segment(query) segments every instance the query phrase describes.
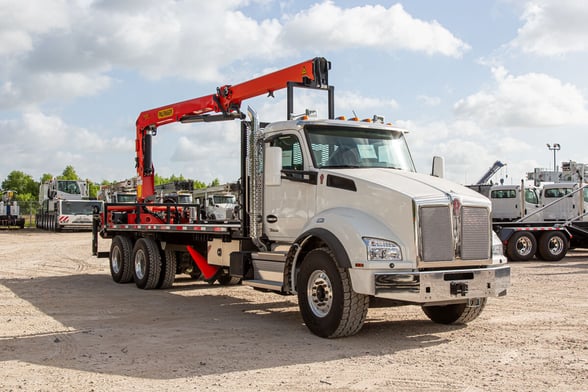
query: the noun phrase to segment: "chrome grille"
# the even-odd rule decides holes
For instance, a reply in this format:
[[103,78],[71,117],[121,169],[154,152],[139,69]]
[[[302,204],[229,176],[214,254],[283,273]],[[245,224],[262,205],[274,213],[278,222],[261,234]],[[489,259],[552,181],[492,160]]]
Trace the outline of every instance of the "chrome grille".
[[421,258],[424,261],[442,261],[453,260],[454,256],[454,252],[452,230],[452,222],[450,210],[448,206],[422,206],[419,210],[420,234],[421,244],[420,248]]
[[489,259],[490,255],[490,241],[491,241],[489,225],[489,210],[485,208],[473,207],[468,207],[464,206],[462,209],[461,248],[461,256],[463,260]]

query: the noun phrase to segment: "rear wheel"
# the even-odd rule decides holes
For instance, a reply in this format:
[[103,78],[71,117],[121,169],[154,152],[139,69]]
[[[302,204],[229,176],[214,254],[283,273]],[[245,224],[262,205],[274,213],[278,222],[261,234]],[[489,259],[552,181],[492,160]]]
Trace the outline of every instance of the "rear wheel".
[[362,327],[366,317],[369,304],[369,296],[355,293],[352,289],[348,271],[337,266],[334,255],[329,248],[319,248],[309,252],[305,257],[298,275],[297,290],[300,310],[306,326],[315,334],[321,337],[330,338],[349,336],[356,334]]
[[507,255],[510,260],[515,261],[526,261],[531,260],[534,256],[536,252],[537,246],[537,242],[534,235],[532,233],[524,231],[521,231],[514,233],[508,241],[507,250]]
[[481,314],[486,304],[487,298],[476,298],[464,303],[463,303],[440,306],[423,306],[422,309],[426,316],[435,323],[446,324],[465,324],[474,320]]
[[176,270],[177,262],[177,253],[174,251],[168,249],[164,251],[162,257],[163,255],[160,277],[157,288],[164,289],[170,288],[172,286],[175,279]]
[[123,236],[115,236],[112,241],[110,251],[110,268],[112,279],[118,283],[127,283],[131,281],[133,277],[132,252],[133,247],[130,238]]
[[161,272],[161,257],[157,243],[152,238],[140,238],[135,244],[133,252],[134,274],[134,279],[138,288],[145,289],[152,289],[157,287]]
[[539,256],[544,260],[551,261],[558,261],[562,259],[566,255],[568,247],[568,241],[565,235],[558,231],[549,231],[542,234],[539,240],[538,249]]

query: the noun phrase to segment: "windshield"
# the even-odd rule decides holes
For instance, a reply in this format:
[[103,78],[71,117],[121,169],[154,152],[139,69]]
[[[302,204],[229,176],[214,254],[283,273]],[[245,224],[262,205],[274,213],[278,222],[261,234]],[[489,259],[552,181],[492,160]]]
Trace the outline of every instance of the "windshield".
[[80,188],[78,182],[73,180],[58,180],[57,187],[58,185],[58,191],[59,191],[71,194],[81,194]]
[[61,206],[61,214],[68,215],[89,215],[93,214],[93,209],[96,205],[100,212],[102,203],[94,201],[62,201]]
[[116,197],[116,201],[119,203],[135,203],[136,201],[136,195],[134,194],[117,194]]
[[406,141],[402,132],[390,130],[369,128],[355,128],[332,126],[306,126],[306,133],[312,151],[314,165],[318,168],[343,168],[347,167],[368,168],[380,167],[415,171],[414,165],[407,146]]
[[193,200],[192,199],[192,195],[188,194],[182,194],[177,196],[178,202],[178,204],[191,204]]
[[214,204],[234,204],[236,203],[236,199],[234,195],[214,195],[213,198]]

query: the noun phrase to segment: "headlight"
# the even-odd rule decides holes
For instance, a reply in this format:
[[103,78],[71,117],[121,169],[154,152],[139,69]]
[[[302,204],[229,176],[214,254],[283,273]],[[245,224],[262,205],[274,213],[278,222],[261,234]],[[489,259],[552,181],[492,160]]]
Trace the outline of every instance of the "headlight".
[[502,243],[497,235],[493,230],[492,232],[492,255],[495,256],[502,256],[504,255]]
[[364,237],[363,240],[366,246],[367,250],[367,261],[381,261],[398,260],[402,260],[402,256],[400,247],[394,242],[380,239],[372,238],[368,238]]

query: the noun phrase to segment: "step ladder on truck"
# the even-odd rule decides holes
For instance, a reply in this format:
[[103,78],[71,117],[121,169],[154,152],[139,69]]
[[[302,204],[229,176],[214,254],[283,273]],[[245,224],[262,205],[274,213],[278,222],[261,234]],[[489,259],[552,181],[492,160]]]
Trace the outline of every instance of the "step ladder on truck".
[[[136,205],[105,205],[103,211],[95,216],[92,249],[95,255],[109,258],[112,279],[119,284],[132,281],[141,289],[158,289],[171,287],[177,273],[199,274],[210,283],[249,285],[258,290],[296,296],[302,317],[307,327],[318,336],[332,338],[352,335],[358,332],[364,323],[371,299],[381,299],[388,306],[412,304],[419,306],[432,321],[446,324],[470,322],[480,315],[489,297],[505,296],[510,283],[510,271],[499,240],[492,232],[490,201],[477,193],[441,178],[443,171],[442,159],[433,159],[433,175],[416,173],[403,130],[383,122],[381,118],[363,120],[334,118],[334,87],[328,84],[329,62],[323,58],[315,58],[240,84],[220,86],[214,94],[145,111],[137,119],[136,157],[139,180]],[[175,122],[191,123],[240,119],[241,129],[239,220],[226,222],[203,221],[189,213],[191,206],[155,203],[151,146],[159,127]],[[251,107],[247,118],[240,108],[243,100],[283,89],[287,88],[287,113],[285,122],[263,123]],[[312,89],[324,92],[328,100],[328,119],[293,115],[294,89]],[[98,237],[112,239],[109,252],[98,252]]]

